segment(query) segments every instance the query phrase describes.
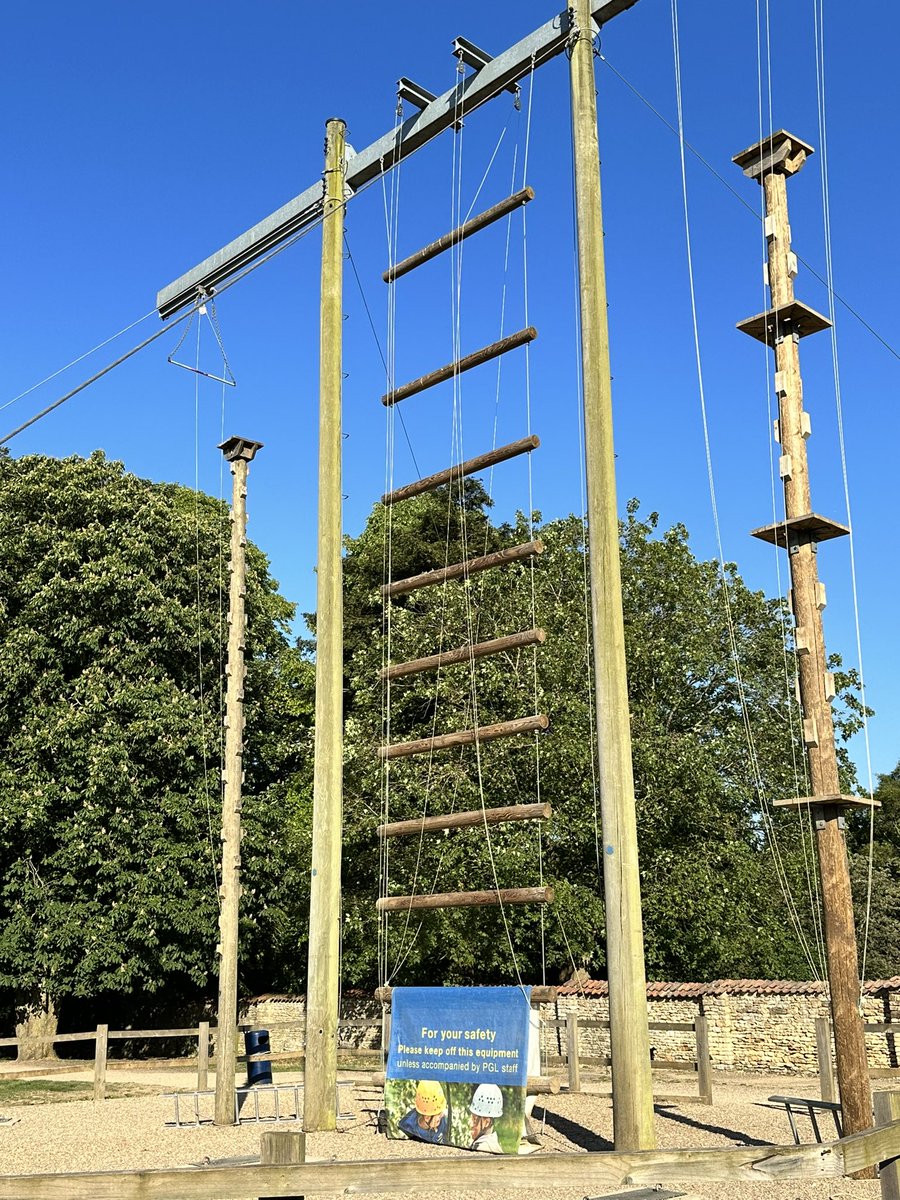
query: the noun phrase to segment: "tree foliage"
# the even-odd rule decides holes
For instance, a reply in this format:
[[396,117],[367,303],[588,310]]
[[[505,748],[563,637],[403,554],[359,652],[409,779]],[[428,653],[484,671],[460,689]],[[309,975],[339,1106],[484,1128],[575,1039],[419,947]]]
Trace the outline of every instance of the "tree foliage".
[[[388,811],[391,819],[536,800],[551,801],[555,815],[540,835],[532,824],[501,825],[391,841],[385,885],[394,894],[550,883],[557,899],[549,909],[458,909],[390,918],[387,970],[402,964],[397,982],[510,980],[580,966],[604,972],[601,836],[594,764],[592,668],[587,627],[584,527],[578,518],[495,527],[481,485],[469,481],[460,507],[442,490],[373,514],[362,536],[347,543],[348,623],[347,670],[352,706],[348,727],[344,964],[349,983],[372,978],[378,941],[373,905],[375,825]],[[647,962],[652,977],[805,976],[813,969],[801,948],[801,937],[811,939],[810,845],[803,829],[769,807],[772,799],[798,793],[802,763],[795,708],[787,698],[783,605],[747,588],[731,565],[724,586],[718,564],[696,560],[682,526],[659,534],[655,514],[642,518],[634,502],[622,527],[621,556]],[[389,625],[383,624],[378,590],[389,545],[394,578],[534,536],[546,545],[541,557],[446,586],[416,591],[392,603]],[[376,747],[524,715],[545,711],[552,721],[549,733],[394,761],[384,782]],[[530,627],[535,622],[547,631],[546,645],[395,681],[389,703],[377,680],[383,662],[404,660]]]
[[[216,962],[220,797],[220,763],[227,600],[228,514],[226,505],[178,486],[147,483],[97,452],[88,459],[0,458],[0,922],[0,984],[23,997],[210,990]],[[312,667],[290,646],[287,635],[293,607],[280,596],[261,550],[248,544],[247,732],[243,926],[248,978],[252,980],[266,944],[284,950],[286,909],[293,913],[301,859],[284,780],[297,777],[292,793],[302,803],[311,719]]]

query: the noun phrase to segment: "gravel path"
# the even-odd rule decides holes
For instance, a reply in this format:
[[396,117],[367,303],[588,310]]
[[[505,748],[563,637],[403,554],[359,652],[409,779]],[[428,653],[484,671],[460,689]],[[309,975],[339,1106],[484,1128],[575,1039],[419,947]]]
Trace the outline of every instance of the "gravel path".
[[[298,1127],[293,1123],[248,1124],[233,1128],[171,1126],[174,1104],[158,1095],[110,1100],[100,1105],[88,1100],[2,1108],[2,1116],[16,1120],[14,1124],[0,1126],[0,1174],[154,1168],[217,1162],[258,1162],[260,1130]],[[816,1096],[816,1081],[798,1078],[724,1075],[715,1081],[713,1106],[671,1103],[657,1107],[656,1128],[659,1148],[718,1147],[786,1143],[792,1140],[784,1111],[766,1103],[770,1093]],[[307,1135],[307,1157],[311,1160],[381,1159],[463,1154],[468,1152],[385,1139],[377,1133],[375,1121],[380,1095],[374,1088],[358,1085],[346,1091],[345,1107],[354,1115],[336,1133]],[[610,1099],[588,1094],[562,1094],[536,1106],[535,1118],[544,1120],[541,1141],[544,1155],[610,1148],[612,1123]],[[686,1185],[672,1187],[700,1200],[723,1197],[741,1200],[764,1196],[776,1200],[874,1199],[880,1195],[878,1183],[837,1180],[806,1183]],[[142,1087],[151,1084],[161,1091],[190,1087],[190,1077],[181,1072],[139,1072],[130,1077]],[[549,1200],[544,1189],[531,1192],[476,1191],[463,1194],[476,1200]],[[552,1200],[581,1200],[585,1193],[563,1188],[552,1191]],[[662,1086],[684,1090],[684,1076]],[[124,1082],[125,1075],[117,1070],[115,1082]],[[293,1078],[279,1072],[279,1083]],[[428,1193],[440,1199],[451,1193]]]

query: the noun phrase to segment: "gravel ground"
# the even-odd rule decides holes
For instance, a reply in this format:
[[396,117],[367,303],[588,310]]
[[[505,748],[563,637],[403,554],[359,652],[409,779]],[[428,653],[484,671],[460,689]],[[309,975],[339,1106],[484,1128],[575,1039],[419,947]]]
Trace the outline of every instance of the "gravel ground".
[[[233,1128],[171,1126],[174,1102],[159,1095],[110,1100],[96,1106],[91,1100],[4,1107],[1,1115],[16,1122],[0,1126],[0,1174],[137,1169],[258,1160],[261,1129],[298,1127],[293,1123],[247,1124]],[[798,1078],[724,1075],[715,1079],[713,1106],[670,1102],[657,1106],[656,1127],[659,1148],[718,1147],[789,1143],[791,1136],[784,1110],[766,1103],[770,1094],[816,1096],[816,1081]],[[359,1084],[343,1090],[345,1108],[354,1115],[336,1133],[307,1135],[308,1160],[344,1160],[445,1156],[468,1152],[388,1140],[377,1133],[375,1122],[380,1092]],[[559,1095],[535,1107],[543,1155],[610,1149],[612,1126],[610,1099],[594,1095]],[[742,1200],[765,1195],[773,1200],[827,1200],[831,1198],[873,1200],[880,1195],[878,1182],[838,1180],[805,1183],[673,1185],[672,1189],[698,1199],[725,1197]],[[428,1193],[435,1197],[505,1200],[581,1200],[585,1192],[562,1188],[553,1190]],[[161,1092],[192,1086],[185,1072],[143,1072],[130,1076],[136,1084],[157,1086]],[[661,1086],[685,1091],[685,1077],[674,1077]],[[279,1072],[278,1083],[290,1081],[295,1077]],[[114,1081],[122,1083],[126,1075],[117,1069]],[[826,1118],[822,1121],[823,1136],[830,1136]],[[813,1140],[805,1121],[804,1140]]]

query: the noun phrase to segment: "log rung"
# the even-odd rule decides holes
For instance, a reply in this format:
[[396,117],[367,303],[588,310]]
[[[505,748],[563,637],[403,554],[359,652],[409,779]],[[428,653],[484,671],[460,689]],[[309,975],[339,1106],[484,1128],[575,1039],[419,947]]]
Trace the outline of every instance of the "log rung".
[[475,644],[471,644],[422,658],[391,665],[380,670],[380,678],[390,680],[447,666],[470,662],[471,660],[543,643],[547,639],[543,629],[536,627],[532,629]]
[[384,281],[389,283],[437,256],[441,253],[534,199],[534,190],[530,187],[525,187],[472,218],[450,232],[437,239],[382,273]]
[[[530,1002],[532,1006],[555,1003],[558,996],[558,987],[550,985],[536,985],[531,987]],[[377,1002],[386,1005],[391,1005],[393,989],[389,984],[375,988],[374,997]]]
[[422,478],[382,496],[381,503],[391,505],[435,489],[443,485],[484,470],[525,453],[529,453],[540,446],[540,438],[534,434],[455,465],[447,469]]
[[553,815],[550,803],[542,802],[524,805],[503,806],[465,811],[390,823],[378,826],[377,835],[381,838],[412,835],[449,829],[527,820],[547,820]]
[[507,905],[520,904],[544,904],[553,902],[554,890],[553,887],[515,888],[421,895],[381,897],[376,903],[377,912],[385,912]]
[[[561,1083],[558,1078],[547,1076],[534,1076],[528,1075],[526,1086],[526,1094],[533,1095],[558,1095],[561,1089]],[[385,1072],[373,1072],[370,1077],[372,1086],[377,1087],[384,1087],[386,1080]]]
[[379,747],[378,753],[381,759],[393,759],[494,740],[519,734],[548,729],[550,719],[544,714],[537,715],[450,733],[429,738],[397,743]]
[[537,331],[532,325],[490,344],[405,384],[382,396],[382,403],[387,406],[394,404],[497,357],[507,352],[532,341],[537,337]]
[[422,588],[456,580],[499,566],[507,565],[511,563],[542,554],[544,547],[540,539],[481,556],[387,584],[381,586],[382,597],[387,599]]

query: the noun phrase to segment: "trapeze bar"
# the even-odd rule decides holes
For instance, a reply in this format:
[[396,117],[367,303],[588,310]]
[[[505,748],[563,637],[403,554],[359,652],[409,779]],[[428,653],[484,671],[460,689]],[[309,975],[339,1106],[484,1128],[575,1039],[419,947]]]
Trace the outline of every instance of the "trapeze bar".
[[830,328],[832,323],[828,318],[801,302],[795,300],[787,304],[746,319],[737,324],[737,329],[767,345],[772,346],[780,339],[795,334],[800,338]]
[[400,663],[381,669],[380,678],[389,680],[451,665],[469,662],[470,660],[542,643],[546,640],[546,635],[543,629],[536,627],[529,630],[475,644],[471,644],[416,660]]
[[430,475],[382,496],[380,501],[387,506],[435,489],[454,480],[485,470],[497,464],[538,448],[541,440],[535,435],[524,438],[453,466],[443,471]]
[[786,519],[776,524],[759,528],[751,531],[751,536],[783,548],[811,542],[816,543],[847,535],[851,532],[848,526],[814,513],[810,513]]
[[542,802],[523,805],[503,806],[465,811],[390,823],[378,826],[377,833],[380,838],[411,835],[455,828],[478,826],[525,820],[547,820],[553,815],[550,803]]
[[[557,1002],[558,988],[554,986],[540,985],[531,987],[530,998],[530,1004],[537,1005]],[[374,997],[378,1003],[391,1005],[393,988],[389,986],[380,986],[374,990]]]
[[819,796],[792,797],[777,799],[772,802],[773,807],[787,808],[811,805],[849,807],[856,807],[866,809],[881,807],[881,802],[865,796],[857,796],[846,794],[827,794]]
[[390,282],[401,277],[482,229],[488,226],[532,200],[535,194],[531,187],[525,187],[454,229],[387,270],[383,274],[384,282]]
[[436,385],[534,340],[537,336],[537,329],[530,326],[441,367],[436,370],[407,383],[382,397],[382,404],[389,406]]
[[392,598],[421,588],[459,579],[497,566],[501,566],[543,553],[543,544],[539,539],[531,542],[511,547],[482,556],[414,576],[381,586],[381,593],[384,598]]
[[412,910],[509,905],[518,904],[548,904],[553,902],[555,890],[551,887],[536,887],[418,895],[382,897],[376,903],[377,912],[405,911]]
[[549,718],[544,714],[537,715],[450,733],[434,737],[399,743],[379,747],[378,754],[381,759],[392,759],[412,756],[418,754],[480,743],[534,731],[546,730],[549,725]]

